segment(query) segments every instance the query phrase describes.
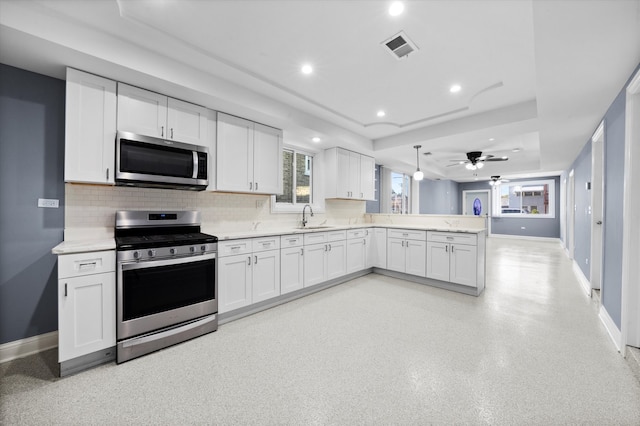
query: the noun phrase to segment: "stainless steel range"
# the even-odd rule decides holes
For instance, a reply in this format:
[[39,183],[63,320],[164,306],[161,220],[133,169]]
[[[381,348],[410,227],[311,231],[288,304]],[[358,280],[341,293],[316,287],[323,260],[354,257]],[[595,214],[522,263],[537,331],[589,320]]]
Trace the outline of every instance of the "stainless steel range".
[[200,233],[200,212],[188,211],[162,212],[138,211],[117,211],[115,233],[117,255],[117,343],[116,360],[120,363],[183,341],[217,330],[218,323],[217,279],[216,262],[218,237]]

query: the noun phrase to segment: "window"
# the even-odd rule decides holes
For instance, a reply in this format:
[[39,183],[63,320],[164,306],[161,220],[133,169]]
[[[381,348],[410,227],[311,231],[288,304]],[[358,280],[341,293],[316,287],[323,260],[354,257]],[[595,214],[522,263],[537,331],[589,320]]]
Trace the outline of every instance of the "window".
[[410,204],[409,205],[410,195],[410,176],[401,173],[391,172],[391,213],[396,214],[409,214]]
[[523,181],[507,183],[503,183],[494,187],[494,189],[497,193],[495,199],[498,204],[496,210],[498,216],[507,217],[536,217],[555,218],[555,180],[541,180],[539,181]]
[[312,177],[313,173],[313,156],[308,154],[290,149],[283,149],[283,194],[275,196],[276,205],[287,205],[294,206],[297,204],[309,204],[313,203],[313,181]]

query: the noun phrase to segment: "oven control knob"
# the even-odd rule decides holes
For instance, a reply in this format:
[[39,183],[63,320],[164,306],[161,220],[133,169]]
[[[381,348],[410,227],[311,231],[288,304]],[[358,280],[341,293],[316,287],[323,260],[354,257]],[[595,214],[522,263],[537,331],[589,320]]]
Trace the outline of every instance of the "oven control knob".
[[148,252],[148,256],[150,257],[154,257],[156,253],[156,251],[154,250],[149,250]]
[[175,255],[177,251],[175,248],[170,248],[170,254]]
[[133,258],[135,259],[139,259],[140,257],[140,252],[138,251],[134,251],[133,254]]
[[190,252],[193,253],[196,251],[196,248],[193,246],[190,247]]
[[207,247],[206,245],[203,245],[200,247],[202,252],[205,252]]

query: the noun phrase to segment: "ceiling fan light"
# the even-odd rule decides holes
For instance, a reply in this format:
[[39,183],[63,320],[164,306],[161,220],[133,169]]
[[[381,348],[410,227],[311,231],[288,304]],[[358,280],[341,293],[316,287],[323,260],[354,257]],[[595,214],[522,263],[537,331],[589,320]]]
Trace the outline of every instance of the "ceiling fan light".
[[480,162],[476,164],[476,166],[479,170],[480,169],[484,166],[484,164]]
[[496,182],[492,180],[493,181],[489,181],[489,185],[492,186],[493,186],[497,183]]
[[420,170],[416,170],[413,175],[414,180],[419,181],[423,180],[424,178],[424,173]]
[[476,168],[476,166],[470,163],[467,163],[465,167],[466,169],[471,170],[475,170]]

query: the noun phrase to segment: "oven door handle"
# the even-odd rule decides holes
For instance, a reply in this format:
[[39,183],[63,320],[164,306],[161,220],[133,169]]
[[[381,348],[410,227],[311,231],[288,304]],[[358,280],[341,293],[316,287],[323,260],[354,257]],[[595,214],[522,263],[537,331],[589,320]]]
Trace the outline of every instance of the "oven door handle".
[[162,339],[172,336],[203,325],[216,320],[216,315],[212,315],[212,316],[191,322],[191,323],[183,325],[164,331],[157,333],[153,333],[148,335],[130,339],[130,340],[123,342],[123,347],[128,347],[135,346]]
[[215,260],[216,256],[216,253],[209,253],[202,255],[196,255],[177,258],[170,258],[151,261],[127,262],[119,262],[119,266],[123,271],[164,266],[175,265],[206,260]]

